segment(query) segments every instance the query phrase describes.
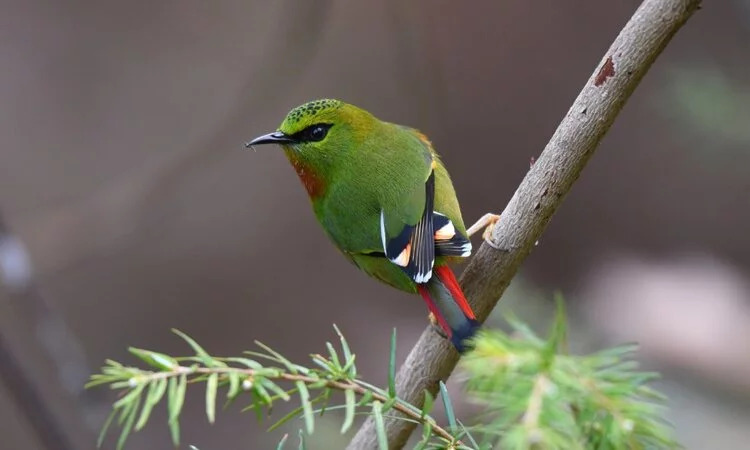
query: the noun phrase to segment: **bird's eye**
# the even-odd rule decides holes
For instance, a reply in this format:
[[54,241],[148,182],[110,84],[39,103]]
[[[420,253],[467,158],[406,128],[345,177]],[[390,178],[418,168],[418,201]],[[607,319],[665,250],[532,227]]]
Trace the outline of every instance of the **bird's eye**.
[[331,126],[330,124],[317,124],[309,127],[302,131],[302,137],[304,141],[310,141],[315,142],[323,140],[326,136]]

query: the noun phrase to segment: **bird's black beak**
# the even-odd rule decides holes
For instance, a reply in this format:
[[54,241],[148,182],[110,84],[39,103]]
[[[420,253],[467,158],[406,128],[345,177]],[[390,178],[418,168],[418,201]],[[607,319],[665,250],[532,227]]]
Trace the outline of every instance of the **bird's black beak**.
[[275,132],[264,135],[258,137],[245,144],[246,148],[249,148],[255,145],[268,144],[288,144],[296,142],[294,139],[280,131]]

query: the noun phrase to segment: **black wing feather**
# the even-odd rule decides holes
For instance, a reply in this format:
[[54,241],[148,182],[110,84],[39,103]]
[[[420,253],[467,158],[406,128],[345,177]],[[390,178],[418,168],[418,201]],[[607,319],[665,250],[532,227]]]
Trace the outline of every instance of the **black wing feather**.
[[454,256],[465,257],[470,255],[472,248],[471,244],[468,238],[453,229],[453,225],[448,217],[438,212],[433,212],[433,228],[437,234],[439,230],[448,227],[453,230],[453,235],[442,239],[436,236],[435,241],[435,256]]
[[[433,219],[434,197],[434,171],[432,171],[425,184],[426,194],[424,211],[418,223],[412,226],[406,225],[398,235],[384,242],[384,249],[388,259],[400,266],[409,277],[417,283],[426,283],[431,277],[436,252],[435,245]],[[402,261],[402,253],[408,251],[408,260]]]

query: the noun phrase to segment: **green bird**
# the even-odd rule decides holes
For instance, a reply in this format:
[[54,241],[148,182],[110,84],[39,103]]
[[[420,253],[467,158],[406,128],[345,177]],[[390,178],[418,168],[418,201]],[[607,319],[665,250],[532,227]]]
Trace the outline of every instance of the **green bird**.
[[431,318],[459,351],[465,350],[464,340],[475,334],[479,324],[448,264],[451,260],[468,257],[472,248],[468,237],[477,230],[494,224],[498,216],[487,214],[469,230],[465,228],[456,195],[448,173],[426,136],[415,129],[379,120],[367,111],[338,100],[324,99],[306,103],[291,110],[275,132],[261,136],[247,143],[246,147],[264,144],[280,144],[309,195],[314,213],[328,236],[345,256],[367,274],[402,291],[421,294],[429,309]]

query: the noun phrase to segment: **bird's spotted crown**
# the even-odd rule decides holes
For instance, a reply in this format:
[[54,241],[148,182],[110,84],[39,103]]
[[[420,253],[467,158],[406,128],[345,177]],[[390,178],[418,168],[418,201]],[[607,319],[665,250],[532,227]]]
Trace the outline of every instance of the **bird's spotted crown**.
[[306,117],[316,115],[324,111],[338,108],[343,104],[341,101],[332,99],[321,99],[319,100],[311,101],[297,107],[290,111],[286,119],[286,122],[293,124],[302,120]]

